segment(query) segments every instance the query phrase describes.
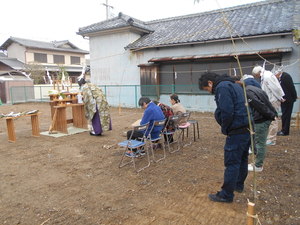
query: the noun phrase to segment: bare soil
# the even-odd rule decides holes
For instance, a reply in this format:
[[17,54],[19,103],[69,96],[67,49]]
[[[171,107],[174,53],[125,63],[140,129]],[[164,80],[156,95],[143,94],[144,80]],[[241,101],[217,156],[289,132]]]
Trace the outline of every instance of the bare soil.
[[[172,154],[168,153],[166,159],[157,163],[152,162],[150,167],[137,174],[130,165],[121,168],[117,168],[123,152],[115,144],[125,139],[124,132],[130,129],[130,124],[142,115],[142,109],[124,109],[111,108],[113,129],[98,137],[90,136],[88,132],[57,138],[48,136],[32,137],[30,117],[19,118],[15,122],[17,140],[14,144],[7,141],[6,124],[4,119],[0,119],[0,224],[45,225],[55,224],[70,225],[118,224],[139,225],[149,224],[153,225],[186,224],[192,225],[207,224],[216,225],[220,224],[239,225],[247,223],[247,200],[253,201],[253,172],[248,175],[244,192],[236,194],[233,204],[216,203],[209,201],[207,194],[219,191],[223,177],[223,146],[225,138],[211,113],[193,113],[191,118],[199,120],[200,130],[200,139],[178,152]],[[256,209],[261,224],[284,224],[293,225],[300,224],[299,211],[299,143],[300,131],[292,127],[290,136],[278,137],[277,146],[269,146],[263,172],[256,174],[257,194]],[[40,110],[40,131],[48,131],[50,124],[50,107],[48,103],[29,103],[27,104],[5,105],[0,106],[0,113],[19,112],[36,109]],[[144,158],[138,159],[138,166],[143,163]]]

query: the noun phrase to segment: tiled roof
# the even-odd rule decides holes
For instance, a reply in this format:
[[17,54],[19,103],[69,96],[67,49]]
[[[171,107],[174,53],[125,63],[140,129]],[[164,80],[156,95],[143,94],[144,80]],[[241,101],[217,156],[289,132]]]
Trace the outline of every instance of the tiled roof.
[[83,36],[102,31],[113,30],[117,28],[128,27],[139,28],[144,30],[146,34],[126,47],[133,50],[137,49],[189,44],[226,39],[233,37],[242,37],[290,32],[294,29],[300,29],[300,0],[270,0],[218,10],[183,16],[144,22],[134,19],[122,14],[117,17],[79,29],[79,34]]
[[33,48],[48,50],[55,51],[63,51],[87,54],[90,52],[80,49],[67,40],[61,41],[45,42],[27,39],[19,38],[15,37],[11,37],[5,41],[0,47],[0,49],[2,49],[6,50],[10,44],[14,43],[14,42],[26,47]]
[[79,32],[76,33],[83,36],[88,36],[88,34],[97,32],[102,31],[106,31],[111,30],[128,27],[138,30],[142,31],[145,33],[153,32],[150,26],[145,25],[145,22],[139,20],[128,16],[122,13],[120,13],[117,17],[97,23],[90,25],[85,27],[79,28]]
[[0,54],[0,63],[2,63],[10,67],[15,70],[20,70],[24,69],[24,63],[23,63],[17,59],[15,58],[10,58],[5,55]]
[[189,44],[230,38],[231,36],[236,37],[243,37],[279,33],[290,32],[294,29],[299,29],[300,0],[273,0],[271,1],[265,1],[219,10],[184,16],[152,21],[145,23],[148,26],[152,28],[154,32],[144,36],[126,47],[130,49],[136,49],[176,45]]

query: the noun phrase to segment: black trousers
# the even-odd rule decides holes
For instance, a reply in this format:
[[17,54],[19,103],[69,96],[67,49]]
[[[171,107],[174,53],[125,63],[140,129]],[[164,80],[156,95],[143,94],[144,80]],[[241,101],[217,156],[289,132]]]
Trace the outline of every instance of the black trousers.
[[[144,134],[143,133],[138,131],[131,130],[127,132],[127,139],[129,139],[131,137],[131,139],[135,140],[142,139]],[[132,137],[130,136],[132,135]]]
[[281,131],[286,135],[289,135],[290,127],[291,116],[292,114],[294,102],[283,102],[282,104],[281,102],[281,107],[282,115],[281,120],[282,118],[282,127]]

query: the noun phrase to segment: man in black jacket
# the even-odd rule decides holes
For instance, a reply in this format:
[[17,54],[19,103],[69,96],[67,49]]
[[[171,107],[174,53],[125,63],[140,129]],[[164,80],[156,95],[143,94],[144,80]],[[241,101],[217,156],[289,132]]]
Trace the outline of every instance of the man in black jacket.
[[[277,112],[270,102],[266,93],[261,89],[251,85],[246,85],[246,91],[248,102],[252,112],[252,116],[254,121],[255,141],[255,145],[257,150],[255,165],[252,164],[248,164],[248,171],[252,171],[255,169],[256,172],[261,172],[263,169],[263,163],[265,158],[266,150],[266,143],[269,127],[271,123],[277,116]],[[247,84],[247,82],[244,83]]]
[[287,73],[286,72],[282,72],[282,67],[280,67],[276,69],[274,73],[279,80],[281,86],[285,94],[284,99],[286,100],[285,101],[281,103],[281,108],[282,114],[281,118],[282,122],[282,127],[281,131],[280,131],[276,134],[280,136],[285,136],[289,135],[290,127],[290,122],[293,109],[294,102],[295,102],[297,98],[297,94],[293,81],[292,77]]

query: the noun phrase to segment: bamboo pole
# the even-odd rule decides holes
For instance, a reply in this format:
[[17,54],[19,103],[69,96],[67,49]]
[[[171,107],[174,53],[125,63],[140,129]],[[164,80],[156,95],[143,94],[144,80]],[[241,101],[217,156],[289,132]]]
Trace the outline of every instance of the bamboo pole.
[[118,111],[120,116],[121,114],[121,108],[122,110],[120,103],[119,104]]
[[249,202],[248,201],[248,205],[247,218],[247,225],[254,225],[255,223],[255,203]]

